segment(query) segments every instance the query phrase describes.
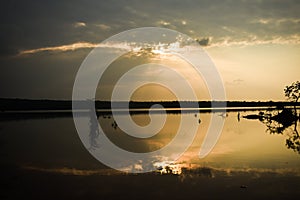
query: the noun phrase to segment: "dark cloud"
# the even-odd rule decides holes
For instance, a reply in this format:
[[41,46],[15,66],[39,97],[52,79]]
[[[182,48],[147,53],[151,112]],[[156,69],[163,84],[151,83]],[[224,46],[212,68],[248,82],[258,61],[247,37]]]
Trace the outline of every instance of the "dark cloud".
[[208,46],[210,41],[210,39],[208,38],[204,38],[200,39],[196,39],[197,42],[202,46]]
[[[112,35],[131,28],[147,26],[157,26],[168,27],[190,35],[192,30],[195,37],[214,37],[214,41],[226,36],[233,36],[238,39],[245,36],[241,33],[245,32],[263,37],[267,35],[282,34],[280,35],[300,33],[300,26],[291,26],[287,23],[282,23],[278,25],[270,24],[260,24],[252,23],[254,19],[269,18],[299,18],[300,3],[290,0],[284,1],[272,0],[252,1],[248,0],[240,1],[232,1],[230,0],[218,1],[201,0],[203,1],[189,0],[184,1],[178,0],[159,0],[147,1],[129,0],[131,1],[119,0],[105,1],[101,0],[83,1],[77,0],[69,1],[65,0],[57,1],[46,1],[31,0],[27,1],[3,1],[0,10],[1,34],[1,46],[10,46],[9,49],[28,49],[74,43],[80,41],[99,42]],[[77,28],[73,25],[79,22],[83,22],[87,25],[83,29]],[[237,32],[229,32],[223,29],[224,26],[231,28]],[[187,21],[186,25],[181,24],[181,20]],[[168,22],[167,26],[159,22]],[[103,29],[106,25],[110,28]],[[3,55],[7,54],[4,50]],[[7,42],[3,44],[3,40]]]

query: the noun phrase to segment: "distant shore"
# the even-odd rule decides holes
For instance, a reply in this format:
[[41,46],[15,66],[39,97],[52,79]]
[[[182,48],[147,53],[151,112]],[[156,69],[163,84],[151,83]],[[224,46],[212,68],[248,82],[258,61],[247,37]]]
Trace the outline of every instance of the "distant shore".
[[[216,108],[220,108],[229,110],[232,108],[253,108],[257,107],[264,108],[262,107],[271,108],[281,108],[287,106],[300,106],[300,102],[297,103],[285,101],[225,101],[200,101],[196,102],[190,101],[150,101],[144,102],[132,101],[128,102],[122,101],[117,102],[113,102],[118,106],[115,108],[122,109],[128,109],[128,104],[130,109],[147,109],[151,108],[154,104],[159,104],[165,108],[172,109],[179,109],[177,108],[186,109],[195,109]],[[64,110],[72,110],[72,100],[46,100],[20,99],[0,98],[0,111],[29,111]],[[107,110],[111,109],[111,101],[101,101],[95,100],[95,106],[96,110]],[[77,101],[79,109],[90,109],[90,101]]]

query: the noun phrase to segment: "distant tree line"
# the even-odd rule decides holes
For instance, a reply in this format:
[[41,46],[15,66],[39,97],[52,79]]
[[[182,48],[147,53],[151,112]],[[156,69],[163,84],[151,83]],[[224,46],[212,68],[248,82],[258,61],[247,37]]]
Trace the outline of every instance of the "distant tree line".
[[[42,100],[22,99],[18,99],[0,98],[0,111],[35,110],[72,110],[72,101],[68,100]],[[202,101],[196,102],[188,101],[151,101],[145,102],[131,101],[129,102],[121,101],[116,103],[118,109],[127,108],[129,103],[129,108],[134,109],[142,108],[147,109],[156,104],[159,104],[166,108],[195,108],[193,106],[198,102],[199,108],[211,108],[212,102],[210,101]],[[218,101],[214,101],[214,107],[224,107],[224,103],[225,103],[227,107],[272,107],[281,108],[287,106],[300,106],[300,102],[296,101],[291,102],[285,101],[278,101],[280,102],[270,101],[263,102],[255,101],[225,101],[227,102]],[[95,101],[95,109],[111,109],[111,101]],[[79,101],[80,109],[90,109],[90,104],[86,101]]]

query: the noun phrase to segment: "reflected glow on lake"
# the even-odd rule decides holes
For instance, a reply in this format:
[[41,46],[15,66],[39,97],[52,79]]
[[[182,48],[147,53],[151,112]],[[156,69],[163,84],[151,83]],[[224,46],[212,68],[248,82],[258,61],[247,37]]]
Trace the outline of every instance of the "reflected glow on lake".
[[[195,115],[195,118],[199,118],[199,128],[195,139],[190,147],[179,160],[175,161],[163,157],[161,161],[154,164],[165,173],[165,166],[175,169],[175,173],[181,173],[181,168],[190,168],[209,167],[217,170],[234,171],[247,171],[251,170],[259,172],[265,172],[267,171],[279,173],[289,173],[300,174],[300,155],[292,150],[287,148],[286,141],[289,133],[289,129],[283,134],[268,134],[266,125],[258,120],[251,120],[242,118],[242,116],[258,112],[251,111],[240,113],[241,117],[239,121],[237,116],[239,112],[230,112],[227,117],[221,115],[218,117],[226,117],[222,134],[218,142],[210,154],[206,157],[202,159],[199,158],[199,151],[202,143],[207,132],[210,120],[212,114],[219,115],[219,113],[213,113],[195,114],[191,113],[186,115]],[[128,150],[140,152],[143,151],[152,151],[160,148],[169,143],[177,129],[180,119],[180,115],[173,114],[169,114],[167,122],[162,130],[156,136],[146,140],[128,138],[118,127],[114,126],[114,120],[110,117],[100,117],[99,121],[104,130],[111,133],[110,137],[115,143],[122,147],[129,146]],[[145,114],[131,116],[138,125],[146,125],[149,121],[149,116]]]
[[[182,156],[178,160],[174,160],[164,157],[159,158],[156,163],[152,163],[156,168],[158,173],[185,174],[207,174],[212,177],[218,174],[222,174],[231,175],[235,173],[274,173],[280,175],[287,175],[300,176],[300,155],[292,149],[287,149],[286,141],[290,136],[292,128],[288,128],[281,134],[270,134],[267,130],[267,126],[257,119],[246,119],[242,117],[251,114],[257,114],[259,111],[247,111],[245,112],[240,112],[240,119],[238,119],[238,112],[229,112],[227,116],[221,115],[217,113],[186,113],[183,115],[192,115],[199,123],[197,134],[192,144]],[[1,165],[12,165],[31,169],[49,171],[60,173],[83,175],[120,173],[112,170],[100,163],[89,154],[82,144],[75,129],[73,121],[71,117],[66,117],[62,118],[32,119],[13,121],[5,121],[0,122],[0,131]],[[120,147],[129,151],[136,152],[145,152],[154,151],[161,148],[170,142],[175,135],[180,120],[181,114],[167,114],[167,120],[163,129],[156,135],[150,138],[142,139],[129,136],[120,130],[111,115],[100,115],[98,121],[110,140]],[[207,131],[212,114],[225,119],[225,124],[221,136],[212,151],[207,157],[200,159],[199,154],[200,147],[203,141]],[[144,126],[148,124],[150,119],[148,114],[136,114],[131,116],[134,121],[139,125]],[[132,163],[127,167],[133,167],[137,169],[143,167],[141,163]],[[299,131],[299,122],[297,127]]]

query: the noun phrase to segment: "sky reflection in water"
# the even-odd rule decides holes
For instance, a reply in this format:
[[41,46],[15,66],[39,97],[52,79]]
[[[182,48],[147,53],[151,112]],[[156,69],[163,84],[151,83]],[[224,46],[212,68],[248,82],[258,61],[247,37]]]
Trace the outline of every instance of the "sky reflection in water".
[[[218,117],[226,117],[225,124],[222,134],[217,144],[209,155],[201,160],[199,157],[199,150],[208,128],[211,113],[201,114],[194,117],[201,119],[196,137],[189,149],[183,155],[180,159],[176,161],[168,160],[168,158],[161,158],[162,160],[153,164],[164,173],[170,172],[170,168],[174,170],[174,173],[181,173],[181,168],[199,168],[208,167],[216,170],[233,171],[252,171],[262,172],[291,173],[300,174],[300,160],[298,154],[287,148],[285,142],[290,132],[288,130],[282,134],[269,134],[267,126],[258,120],[249,120],[241,117],[242,116],[258,112],[246,112],[240,113],[240,122],[237,118],[238,112],[232,112],[225,116]],[[158,149],[167,144],[174,135],[180,119],[180,115],[168,115],[168,120],[164,128],[154,137],[141,141],[138,139],[129,140],[131,141],[129,150],[134,151],[149,151]],[[110,138],[114,143],[119,145],[126,140],[122,132],[114,123],[113,119],[106,116],[99,119],[101,125],[105,131],[110,130],[111,135]],[[135,122],[141,125],[146,125],[149,120],[148,115],[137,115],[132,117]],[[212,114],[219,115],[217,112]]]
[[[211,114],[220,115],[217,113],[202,113],[196,115],[192,113],[188,114],[200,119],[198,131],[196,136],[192,144],[184,154],[176,161],[165,158],[160,158],[153,164],[157,169],[159,173],[165,173],[197,175],[205,175],[211,177],[222,174],[231,175],[235,173],[274,173],[278,175],[300,175],[300,155],[292,150],[287,148],[286,141],[290,133],[288,129],[281,134],[270,134],[266,125],[258,120],[251,120],[242,118],[242,116],[259,112],[254,111],[240,112],[240,121],[238,121],[237,112],[231,112],[226,116],[218,116],[221,117],[226,117],[225,124],[221,137],[212,151],[208,156],[202,159],[199,158],[199,150],[205,136],[209,123]],[[106,167],[93,158],[83,146],[78,136],[71,118],[58,118],[12,121],[0,122],[1,165],[14,165],[30,169],[52,172],[81,175],[104,174],[119,173]],[[108,115],[99,116],[98,120],[103,129],[111,141],[123,148],[135,152],[145,152],[157,150],[171,141],[177,129],[180,118],[180,114],[168,114],[166,123],[163,129],[156,135],[147,139],[135,139],[125,134],[120,130],[112,117]],[[132,115],[132,119],[139,125],[146,125],[149,121],[149,116],[145,114]],[[133,167],[137,169],[143,167],[142,163],[132,163],[127,167]],[[297,126],[299,128],[299,122]]]

